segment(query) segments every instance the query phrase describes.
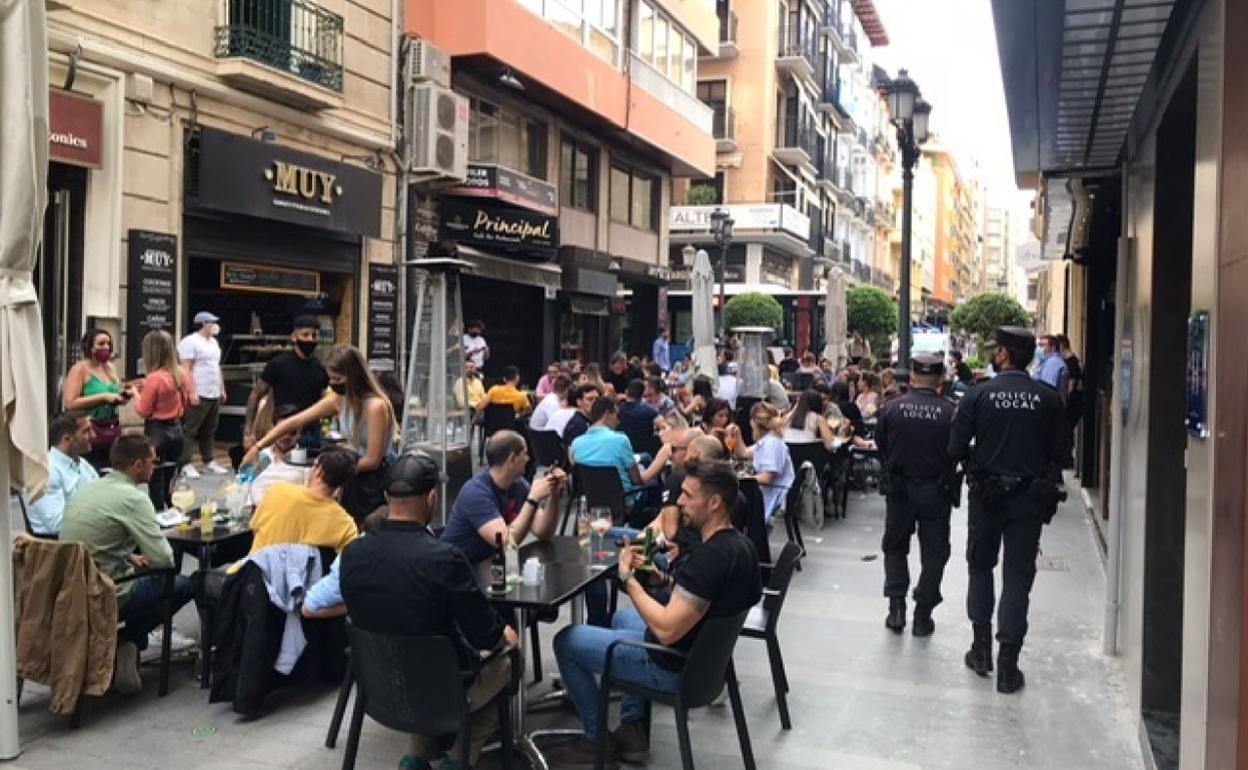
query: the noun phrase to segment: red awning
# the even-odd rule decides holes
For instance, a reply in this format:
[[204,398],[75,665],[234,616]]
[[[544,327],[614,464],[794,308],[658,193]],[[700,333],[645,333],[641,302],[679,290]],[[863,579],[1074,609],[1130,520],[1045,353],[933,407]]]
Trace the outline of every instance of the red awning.
[[865,31],[873,47],[887,46],[889,42],[888,35],[872,0],[851,0],[853,8]]

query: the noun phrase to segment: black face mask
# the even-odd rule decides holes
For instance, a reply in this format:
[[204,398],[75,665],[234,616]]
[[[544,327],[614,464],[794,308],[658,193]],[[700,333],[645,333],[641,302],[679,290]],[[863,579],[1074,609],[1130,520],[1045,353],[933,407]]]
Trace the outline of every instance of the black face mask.
[[338,395],[345,395],[347,391],[346,383],[330,383],[329,386],[334,393]]
[[311,357],[315,350],[318,344],[318,342],[314,340],[298,340],[294,343],[300,354],[304,357]]

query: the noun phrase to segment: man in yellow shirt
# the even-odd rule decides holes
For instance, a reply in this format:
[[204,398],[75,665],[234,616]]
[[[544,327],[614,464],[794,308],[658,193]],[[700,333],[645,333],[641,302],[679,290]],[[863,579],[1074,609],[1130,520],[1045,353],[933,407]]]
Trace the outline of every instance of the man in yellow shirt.
[[[338,553],[358,535],[356,522],[333,497],[355,474],[356,457],[346,449],[330,448],[321,453],[310,471],[305,485],[300,486],[286,482],[277,482],[268,489],[250,522],[253,534],[252,554],[268,546],[286,544],[300,544],[318,547],[331,547]],[[229,570],[235,571],[237,564]]]
[[464,377],[453,384],[452,389],[457,403],[460,408],[467,406],[472,409],[476,409],[485,396],[485,389],[482,380],[477,371],[475,363],[470,359],[465,362]]
[[477,406],[477,412],[483,414],[486,407],[492,404],[502,404],[511,405],[514,409],[517,417],[523,416],[533,411],[528,396],[519,390],[520,374],[516,366],[506,366],[503,371],[503,383],[492,387],[486,392],[485,396]]

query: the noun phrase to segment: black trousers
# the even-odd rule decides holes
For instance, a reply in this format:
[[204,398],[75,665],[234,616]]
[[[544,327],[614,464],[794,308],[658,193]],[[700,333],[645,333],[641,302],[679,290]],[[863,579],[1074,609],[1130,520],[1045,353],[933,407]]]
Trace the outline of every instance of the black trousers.
[[171,488],[180,468],[178,461],[182,453],[185,439],[183,428],[179,420],[146,420],[145,425],[145,434],[153,444],[159,463],[149,481],[149,496],[157,512],[171,506]]
[[969,579],[967,602],[968,616],[972,623],[991,623],[995,600],[994,569],[1002,552],[1002,588],[997,612],[998,624],[997,640],[1003,644],[1022,644],[1028,628],[1027,618],[1030,592],[1036,575],[1036,563],[1043,524],[1043,513],[1040,506],[1025,492],[995,502],[988,507],[973,493],[969,498],[969,526],[967,552]]
[[943,573],[950,555],[950,525],[951,505],[937,482],[909,481],[897,480],[898,491],[888,496],[885,529],[882,542],[885,574],[884,595],[891,598],[905,597],[910,585],[910,578],[908,558],[911,540],[917,529],[920,549],[921,571],[913,596],[916,603],[933,609],[943,600],[940,590]]

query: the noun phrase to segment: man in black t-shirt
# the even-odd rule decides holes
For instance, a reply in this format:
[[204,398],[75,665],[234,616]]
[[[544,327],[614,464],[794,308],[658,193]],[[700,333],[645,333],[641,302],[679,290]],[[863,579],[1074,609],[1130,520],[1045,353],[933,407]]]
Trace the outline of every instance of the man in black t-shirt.
[[565,445],[570,447],[573,441],[588,431],[591,424],[589,416],[595,401],[602,395],[596,386],[586,383],[570,390],[568,395],[569,403],[577,410],[568,421],[565,426],[562,438]]
[[[328,376],[323,366],[313,355],[319,342],[320,323],[314,316],[306,315],[295,318],[291,337],[294,347],[294,352],[283,352],[269,361],[257,381],[247,402],[243,446],[249,450],[255,442],[255,418],[260,401],[269,395],[275,408],[289,404],[302,411],[321,399],[328,384]],[[318,446],[320,439],[320,423],[315,423],[305,428],[300,437],[300,444],[304,446]]]
[[624,396],[628,385],[632,380],[640,379],[644,376],[639,369],[631,366],[625,353],[618,350],[611,358],[609,362],[608,371],[604,376],[603,380],[614,388],[614,395],[618,399]]
[[[566,627],[557,635],[553,646],[566,687],[582,721],[585,736],[552,751],[548,757],[556,764],[592,764],[595,735],[607,726],[597,724],[598,685],[595,677],[603,671],[607,647],[619,639],[657,642],[688,653],[706,619],[738,615],[756,604],[762,595],[759,560],[751,541],[731,527],[731,507],[738,494],[737,478],[729,462],[700,462],[688,465],[680,499],[684,521],[698,531],[702,543],[683,561],[666,605],[655,599],[634,575],[642,555],[627,546],[620,550],[618,577],[635,609],[622,609],[615,614],[612,630],[580,625]],[[659,691],[676,691],[683,660],[633,646],[616,646],[611,666],[614,674]],[[608,761],[614,763],[615,757],[632,762],[644,761],[650,745],[643,722],[645,699],[626,694],[621,700],[621,726],[608,743]]]

